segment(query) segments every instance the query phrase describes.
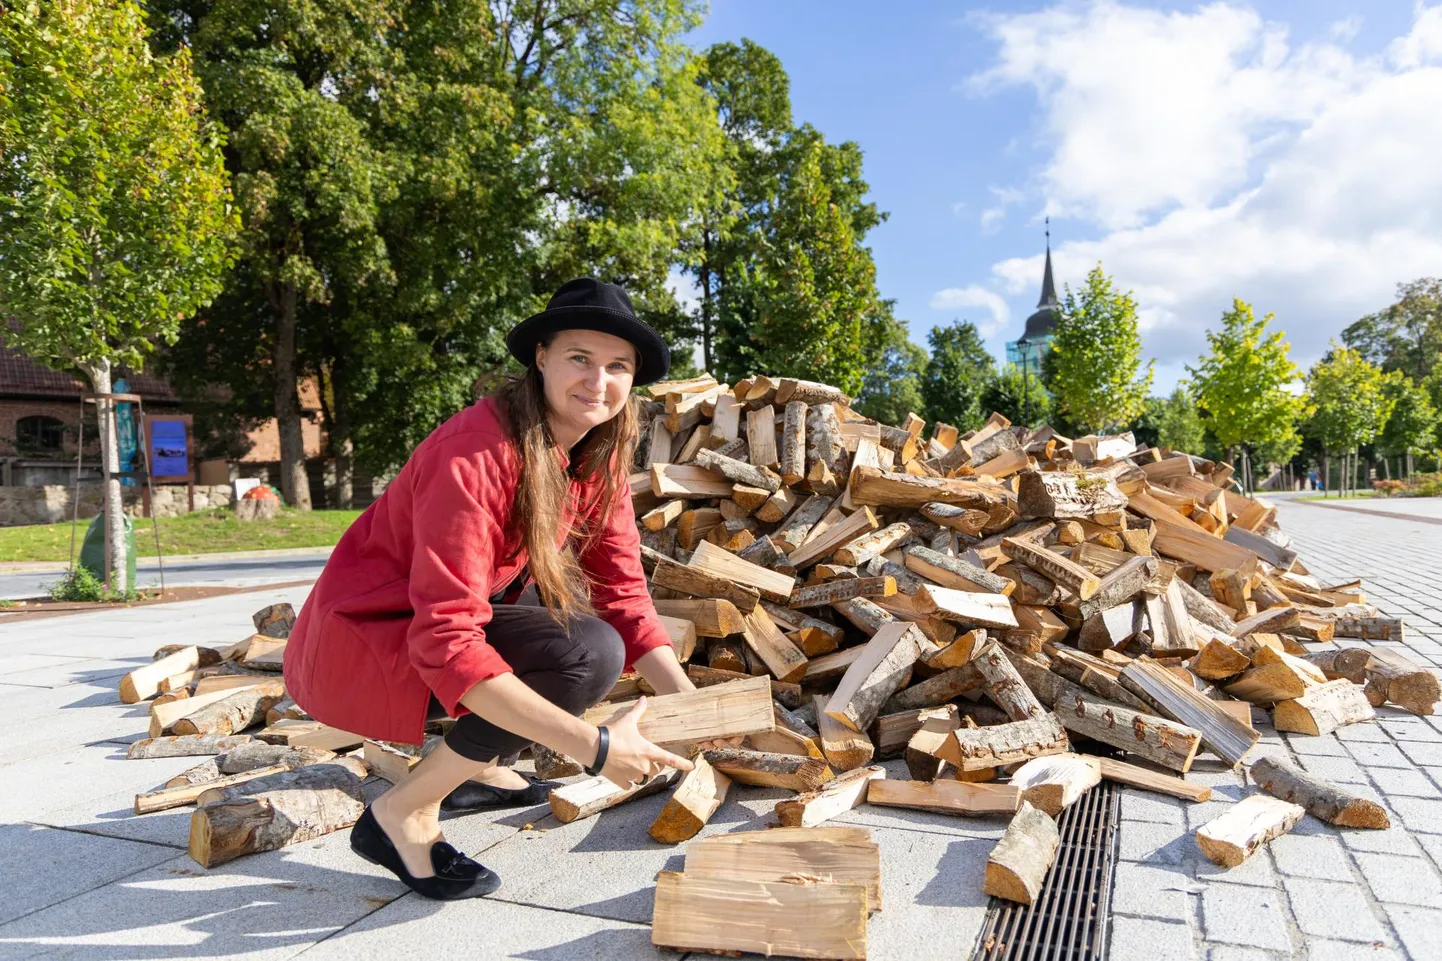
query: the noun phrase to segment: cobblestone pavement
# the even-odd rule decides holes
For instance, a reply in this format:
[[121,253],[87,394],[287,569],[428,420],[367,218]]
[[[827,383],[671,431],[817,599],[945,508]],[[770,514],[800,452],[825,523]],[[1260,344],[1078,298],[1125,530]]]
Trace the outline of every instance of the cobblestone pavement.
[[[1288,756],[1308,770],[1379,800],[1389,811],[1394,826],[1387,831],[1337,830],[1308,815],[1291,833],[1276,840],[1239,867],[1226,872],[1199,855],[1193,831],[1256,788],[1214,761],[1199,761],[1191,778],[1213,786],[1213,800],[1199,806],[1128,789],[1122,801],[1121,856],[1114,890],[1112,948],[1113,961],[1221,961],[1294,958],[1321,961],[1406,958],[1429,961],[1442,958],[1442,717],[1421,718],[1392,708],[1382,708],[1377,723],[1357,724],[1320,738],[1276,733],[1263,710],[1254,711],[1263,751]],[[1343,509],[1278,498],[1279,520],[1310,570],[1324,581],[1340,582],[1361,576],[1369,600],[1387,615],[1404,617],[1409,631],[1404,646],[1418,663],[1442,668],[1442,554],[1437,527],[1440,501],[1388,501],[1385,508],[1395,518],[1349,508],[1376,504],[1350,501]]]

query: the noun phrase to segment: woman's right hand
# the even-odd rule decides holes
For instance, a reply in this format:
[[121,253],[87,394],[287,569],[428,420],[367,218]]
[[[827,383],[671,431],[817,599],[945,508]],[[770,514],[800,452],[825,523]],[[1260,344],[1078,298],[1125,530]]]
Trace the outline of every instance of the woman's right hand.
[[667,767],[689,772],[694,766],[690,761],[667,751],[650,742],[639,732],[638,724],[647,707],[646,697],[642,696],[635,706],[609,726],[609,750],[601,775],[622,788],[644,781]]

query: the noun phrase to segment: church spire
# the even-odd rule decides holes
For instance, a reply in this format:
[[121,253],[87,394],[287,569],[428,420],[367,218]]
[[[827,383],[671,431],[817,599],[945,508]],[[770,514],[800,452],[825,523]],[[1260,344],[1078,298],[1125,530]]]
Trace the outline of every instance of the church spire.
[[1040,298],[1037,307],[1059,306],[1059,302],[1055,290],[1049,240],[1049,215],[1046,219],[1046,253],[1043,284]]

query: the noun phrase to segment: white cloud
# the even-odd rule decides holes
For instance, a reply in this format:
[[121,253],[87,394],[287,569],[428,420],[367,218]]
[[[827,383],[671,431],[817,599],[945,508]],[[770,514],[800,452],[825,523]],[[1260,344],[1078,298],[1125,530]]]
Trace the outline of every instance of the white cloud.
[[997,200],[996,205],[986,208],[979,217],[979,224],[982,231],[987,233],[994,232],[1005,218],[1008,208],[1019,204],[1026,199],[1026,192],[1018,188],[990,186],[989,190]]
[[990,232],[996,229],[1005,217],[1006,213],[1005,208],[999,206],[985,209],[982,213],[979,220],[979,225],[983,231]]
[[[1396,282],[1442,271],[1442,165],[1435,162],[1442,127],[1442,7],[1419,8],[1413,28],[1379,56],[1357,57],[1332,42],[1290,45],[1285,27],[1263,21],[1251,10],[1216,2],[1189,13],[1164,13],[1105,2],[983,20],[998,45],[997,61],[971,82],[981,92],[1025,84],[1037,92],[1046,160],[1039,178],[1049,211],[1091,224],[1098,236],[1053,248],[1057,279],[1077,286],[1097,261],[1139,300],[1147,352],[1169,367],[1192,361],[1205,347],[1203,333],[1238,296],[1278,316],[1300,362],[1311,362],[1347,323],[1390,302]],[[1034,293],[1041,269],[1040,256],[997,262],[992,273],[1011,294]]]
[[1329,26],[1329,36],[1340,43],[1345,43],[1355,38],[1360,30],[1364,19],[1359,15],[1354,15],[1349,17],[1335,21]]
[[983,337],[988,337],[1006,326],[1010,315],[1009,305],[1000,294],[977,285],[971,285],[963,288],[949,288],[938,291],[932,295],[929,305],[933,310],[956,310],[978,307],[985,308],[990,314],[990,320],[975,323]]

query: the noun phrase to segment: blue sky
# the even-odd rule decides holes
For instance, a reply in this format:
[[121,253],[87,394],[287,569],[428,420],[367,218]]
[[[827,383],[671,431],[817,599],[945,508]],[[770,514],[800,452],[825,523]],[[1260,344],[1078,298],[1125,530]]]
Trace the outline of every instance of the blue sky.
[[1278,315],[1299,363],[1310,364],[1349,321],[1390,302],[1396,282],[1442,273],[1442,111],[1442,10],[1394,0],[1191,4],[1067,3],[959,4],[767,0],[712,0],[710,14],[690,38],[696,47],[748,37],[776,53],[789,73],[794,116],[834,140],[860,143],[873,198],[891,217],[870,235],[883,296],[893,298],[919,344],[933,326],[959,317],[979,324],[995,354],[1018,335],[1038,296],[1045,216],[1050,211],[1058,280],[1078,284],[1097,259],[1140,301],[1146,355],[1157,359],[1157,388],[1169,388],[1205,347],[1204,334],[1236,295]]

